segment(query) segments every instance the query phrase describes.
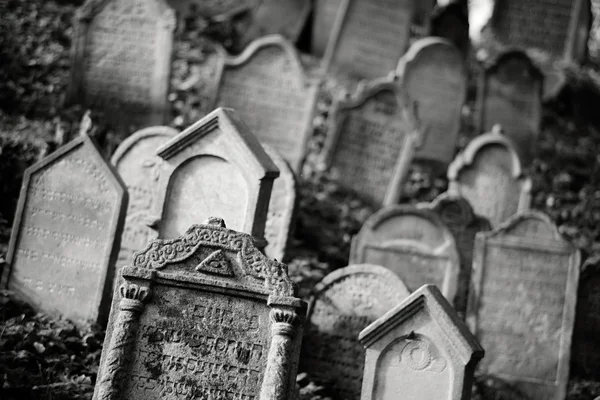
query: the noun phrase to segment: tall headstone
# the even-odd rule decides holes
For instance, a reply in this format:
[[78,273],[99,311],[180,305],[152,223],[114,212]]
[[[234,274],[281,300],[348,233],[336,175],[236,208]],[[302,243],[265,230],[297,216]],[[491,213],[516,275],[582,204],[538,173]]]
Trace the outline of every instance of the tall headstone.
[[472,267],[474,241],[477,232],[486,231],[491,229],[490,223],[486,219],[475,214],[472,207],[466,199],[462,197],[452,195],[446,192],[438,196],[430,203],[421,203],[416,206],[434,211],[451,232],[454,238],[459,255],[460,263],[460,269],[458,280],[457,290],[453,305],[455,309],[461,317],[464,317],[466,310]]
[[138,128],[163,124],[168,114],[167,95],[169,88],[173,34],[175,27],[175,13],[167,4],[165,0],[89,0],[77,11],[72,56],[70,87],[68,93],[70,101],[103,113],[104,118],[120,131],[131,132],[131,127]]
[[251,234],[260,248],[264,247],[264,232],[273,181],[279,175],[279,171],[255,137],[233,110],[224,108],[218,108],[176,136],[157,150],[157,155],[163,159],[159,181],[159,203],[156,210],[161,219],[159,223],[159,237],[166,239],[178,237],[186,230],[185,226],[191,223],[200,223],[212,215],[220,215],[228,218],[232,229]]
[[563,400],[566,395],[579,274],[580,254],[578,250],[563,239],[549,217],[539,212],[532,211],[516,215],[491,232],[477,234],[474,252],[473,273],[473,289],[470,293],[467,318],[470,328],[486,351],[486,357],[480,365],[481,372],[508,382],[532,400]]
[[436,284],[450,302],[454,302],[460,270],[460,261],[455,241],[451,232],[433,211],[422,209],[407,205],[397,205],[383,208],[368,218],[357,235],[353,238],[350,255],[350,263],[366,263],[384,266],[392,271],[405,282],[409,290],[413,291],[425,284]]
[[403,85],[409,98],[416,103],[417,112],[421,128],[421,137],[415,153],[415,159],[425,161],[444,170],[454,157],[457,145],[457,141],[461,126],[461,119],[462,109],[466,99],[467,85],[467,69],[462,55],[456,47],[446,40],[439,38],[427,37],[414,42],[411,46],[398,65],[397,74],[402,77]]
[[286,261],[286,252],[289,240],[293,233],[295,227],[296,207],[296,195],[297,183],[295,175],[288,163],[272,148],[265,145],[264,149],[281,173],[274,181],[270,200],[265,229],[265,238],[267,242],[265,249],[265,253],[267,257],[282,261]]
[[434,285],[426,285],[414,292],[401,303],[371,324],[360,333],[359,340],[366,349],[365,366],[362,387],[361,400],[382,400],[401,399],[405,400],[442,399],[461,400],[470,399],[476,366],[484,355],[484,350],[444,297]]
[[519,157],[513,146],[511,141],[504,136],[498,128],[493,131],[477,137],[470,142],[463,152],[458,155],[448,168],[449,192],[453,195],[459,195],[467,199],[473,207],[476,214],[488,219],[492,227],[496,227],[502,222],[518,212],[528,210],[531,202],[531,179],[524,175]]
[[204,225],[192,225],[184,235],[173,240],[155,240],[135,255],[133,265],[122,268],[122,285],[114,292],[119,301],[113,306],[103,348],[94,399],[207,398],[255,400],[259,399],[279,400],[293,398],[306,303],[296,297],[295,288],[288,276],[286,266],[263,256],[254,245],[251,236],[225,228],[223,220],[214,217]]
[[469,21],[468,10],[466,5],[466,1],[453,1],[445,5],[439,5],[434,8],[431,18],[431,35],[443,38],[454,44],[460,51],[465,59],[470,51]]
[[497,124],[501,125],[507,137],[511,139],[522,160],[529,162],[535,152],[541,127],[542,107],[543,75],[526,54],[519,50],[511,50],[501,54],[484,69],[480,76],[478,91],[476,124],[478,133],[488,132]]
[[494,10],[490,21],[490,25],[496,39],[506,45],[541,50],[552,56],[569,61],[578,62],[584,61],[587,51],[587,45],[592,17],[590,0],[537,0],[524,2],[519,0],[496,0],[494,4]]
[[249,45],[239,56],[226,58],[225,67],[218,93],[217,105],[221,107],[229,107],[235,110],[261,142],[269,145],[279,152],[295,171],[299,171],[304,155],[306,144],[312,129],[312,117],[318,89],[316,83],[306,77],[297,52],[288,40],[279,35],[269,35],[256,40]]
[[324,55],[328,41],[331,35],[333,26],[334,26],[338,12],[344,12],[340,8],[344,0],[315,0],[314,2],[313,21],[311,43],[311,53],[317,57],[321,57]]
[[79,322],[85,320],[103,323],[108,315],[113,271],[119,248],[118,243],[122,230],[127,204],[127,193],[124,185],[113,169],[104,160],[95,145],[86,135],[74,140],[26,170],[11,235],[2,285],[42,312],[55,313]]
[[335,393],[337,397],[352,400],[360,399],[361,382],[364,364],[364,351],[358,340],[358,334],[364,328],[408,297],[409,293],[403,282],[388,269],[375,265],[352,265],[333,272],[326,276],[316,287],[310,303],[307,330],[304,341],[301,369],[306,371],[315,382],[326,383]]
[[329,132],[324,151],[325,163],[344,188],[354,191],[366,201],[375,206],[379,206],[383,203],[391,183],[395,181],[399,171],[395,170],[409,133],[418,129],[412,106],[397,78],[389,77],[381,80],[376,80],[360,87],[354,96],[335,99],[332,107]]
[[149,241],[158,238],[155,223],[160,219],[156,214],[159,192],[158,186],[162,159],[156,155],[156,150],[162,145],[178,133],[176,129],[164,126],[157,126],[143,129],[134,133],[119,145],[111,159],[111,163],[115,168],[126,185],[129,196],[129,201],[125,223],[120,243],[121,247],[116,265],[117,269],[125,265],[130,265],[133,260],[133,253],[144,248]]
[[582,272],[578,290],[577,307],[573,336],[573,340],[571,364],[573,369],[572,375],[588,378],[596,380],[600,380],[600,268],[598,264],[586,265]]

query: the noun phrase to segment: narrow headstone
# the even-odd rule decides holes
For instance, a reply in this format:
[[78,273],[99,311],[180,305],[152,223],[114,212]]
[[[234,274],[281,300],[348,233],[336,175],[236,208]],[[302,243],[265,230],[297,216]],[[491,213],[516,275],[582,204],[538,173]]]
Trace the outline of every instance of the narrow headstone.
[[168,113],[167,93],[169,88],[173,35],[175,27],[175,13],[164,0],[89,0],[78,10],[76,16],[69,96],[70,101],[103,113],[103,118],[120,131],[131,132],[131,127],[138,128],[163,124]]
[[295,171],[299,171],[304,155],[306,144],[312,129],[312,115],[317,96],[318,86],[306,77],[297,52],[290,42],[279,35],[269,35],[256,40],[249,45],[239,56],[226,58],[225,67],[218,93],[217,105],[221,107],[229,107],[234,109],[260,141],[271,146],[280,153]]
[[364,328],[408,297],[409,293],[403,282],[388,269],[375,265],[352,265],[333,272],[326,276],[315,288],[315,293],[311,300],[309,311],[309,322],[304,341],[301,369],[307,372],[315,382],[325,383],[334,391],[338,398],[356,400],[360,398],[361,382],[364,364],[364,351],[358,340],[358,334]]
[[476,366],[484,355],[484,350],[444,297],[434,285],[426,285],[414,292],[401,303],[371,324],[360,333],[359,340],[366,349],[365,366],[363,378],[361,400],[390,399],[412,400],[435,399],[466,400],[470,399]]
[[465,59],[469,52],[471,46],[470,44],[468,11],[466,6],[466,2],[458,1],[452,1],[445,5],[439,5],[434,8],[431,18],[431,35],[443,38],[451,42],[458,48]]
[[314,2],[313,21],[311,43],[311,53],[317,57],[321,57],[325,54],[326,47],[332,32],[332,29],[335,23],[337,14],[340,10],[343,0],[315,0]]
[[160,218],[156,213],[159,191],[159,178],[162,159],[156,155],[156,150],[162,145],[178,133],[176,129],[164,126],[158,126],[143,129],[134,133],[119,145],[111,159],[111,163],[115,168],[126,185],[129,196],[129,201],[123,233],[121,238],[119,256],[116,265],[117,270],[126,265],[131,265],[133,258],[133,253],[142,249],[150,241],[157,238],[157,232],[155,224]]
[[157,215],[161,215],[159,226],[159,237],[166,239],[179,237],[190,223],[200,223],[212,215],[221,215],[228,218],[232,229],[251,234],[260,248],[264,247],[264,233],[269,201],[274,180],[280,173],[253,134],[231,109],[219,108],[186,129],[157,150],[157,155],[163,159],[159,182],[159,198],[163,202],[157,206]]
[[471,280],[471,276],[473,253],[473,249],[476,233],[482,231],[487,231],[491,229],[490,223],[485,218],[475,215],[471,206],[467,200],[459,196],[454,196],[448,193],[443,193],[437,197],[430,203],[422,203],[417,205],[418,207],[432,210],[438,215],[441,220],[448,228],[454,237],[460,260],[460,269],[457,290],[453,305],[456,310],[462,318],[466,311],[467,299]]
[[264,149],[281,173],[274,181],[270,200],[265,229],[265,238],[267,242],[265,249],[265,253],[267,257],[282,261],[286,261],[286,252],[289,240],[293,233],[295,225],[296,209],[296,196],[297,182],[294,173],[289,165],[272,147],[264,145]]
[[578,292],[576,318],[574,328],[571,364],[573,369],[571,375],[596,380],[600,380],[600,267],[597,263],[585,267],[581,275]]
[[359,232],[353,239],[350,254],[350,264],[366,263],[380,265],[390,269],[405,282],[409,290],[413,291],[425,284],[434,284],[441,288],[447,299],[453,303],[456,292],[460,268],[460,261],[454,238],[451,232],[433,211],[406,205],[398,205],[383,208],[368,218]]
[[554,57],[576,62],[583,62],[587,52],[587,44],[592,16],[590,0],[533,0],[529,1],[515,0],[496,0],[494,6],[493,14],[489,23],[495,38],[505,45],[536,49],[541,50]]
[[204,225],[192,225],[183,236],[172,240],[155,240],[135,255],[133,265],[122,268],[122,285],[114,292],[118,300],[113,306],[104,344],[94,396],[95,400],[112,398],[129,399],[169,398],[268,399],[272,400],[293,398],[306,303],[296,297],[295,288],[287,273],[287,267],[262,255],[254,245],[252,237],[226,228],[222,219],[212,218]]
[[470,142],[463,152],[458,155],[448,168],[449,192],[453,195],[460,195],[469,201],[477,215],[487,218],[494,228],[502,222],[518,212],[528,210],[531,202],[531,179],[523,174],[520,159],[513,147],[512,142],[503,135],[499,129],[495,129],[490,133],[478,136]]
[[403,85],[409,98],[416,103],[417,112],[421,128],[422,135],[416,150],[415,159],[428,162],[444,170],[454,157],[459,133],[461,128],[461,118],[462,108],[466,99],[467,85],[467,69],[462,55],[456,47],[446,40],[439,38],[427,37],[414,42],[398,64],[397,74],[402,77]]
[[475,246],[472,278],[473,288],[469,295],[467,320],[472,331],[486,351],[486,357],[480,365],[480,372],[504,380],[533,400],[563,400],[566,395],[579,274],[580,254],[578,250],[563,239],[549,217],[540,212],[532,211],[516,215],[491,232],[477,234]]
[[497,124],[501,125],[507,137],[511,139],[522,160],[529,161],[532,157],[538,144],[538,137],[541,129],[543,76],[540,70],[536,67],[525,53],[519,50],[511,50],[501,54],[484,69],[480,76],[477,104],[477,133],[488,132]]
[[86,136],[81,136],[29,168],[25,172],[9,245],[2,286],[7,287],[18,297],[26,301],[42,312],[55,313],[78,322],[85,320],[103,323],[108,315],[113,271],[119,248],[118,243],[121,235],[127,204],[127,193],[124,185],[113,169],[104,160],[93,142]]
[[[408,134],[418,129],[412,106],[406,97],[403,89],[397,78],[390,77],[373,81],[359,88],[354,96],[334,99],[330,120],[329,134],[324,150],[325,164],[337,178],[341,186],[355,192],[373,206],[380,206],[384,201],[391,184],[396,181],[398,176],[402,176],[403,172],[395,168],[401,161],[400,156],[407,141]],[[402,164],[409,166],[410,162]]]

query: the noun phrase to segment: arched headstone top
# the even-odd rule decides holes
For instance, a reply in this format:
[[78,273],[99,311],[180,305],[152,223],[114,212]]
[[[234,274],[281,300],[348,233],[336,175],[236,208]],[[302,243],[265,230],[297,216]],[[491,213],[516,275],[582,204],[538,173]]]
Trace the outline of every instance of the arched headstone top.
[[179,131],[174,128],[166,126],[154,126],[150,127],[144,128],[135,132],[124,140],[117,148],[111,158],[111,165],[117,166],[119,162],[125,155],[129,151],[139,142],[145,139],[155,137],[174,137]]
[[543,74],[539,67],[534,63],[525,50],[519,47],[509,47],[487,59],[484,65],[484,71],[488,74],[495,74],[499,72],[501,68],[512,61],[520,63],[525,66],[529,76],[526,78],[542,80],[543,78]]
[[440,49],[444,50],[447,54],[455,59],[462,68],[461,69],[465,76],[467,75],[467,69],[462,56],[458,48],[451,42],[445,38],[429,36],[419,39],[412,43],[408,50],[400,60],[396,70],[396,74],[401,77],[404,77],[405,72],[417,58],[429,51],[437,51]]
[[530,210],[529,211],[518,213],[501,224],[492,231],[486,233],[486,236],[491,238],[496,236],[513,235],[523,238],[529,237],[544,240],[550,240],[563,241],[565,240],[558,230],[555,224],[548,215],[540,211]]

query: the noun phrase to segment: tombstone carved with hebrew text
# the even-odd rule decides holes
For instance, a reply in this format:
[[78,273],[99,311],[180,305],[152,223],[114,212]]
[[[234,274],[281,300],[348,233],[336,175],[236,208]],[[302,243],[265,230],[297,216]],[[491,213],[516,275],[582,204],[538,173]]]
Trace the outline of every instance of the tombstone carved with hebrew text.
[[255,40],[238,56],[225,59],[225,67],[218,92],[217,103],[219,107],[232,107],[261,142],[271,146],[281,154],[285,160],[289,162],[294,171],[299,171],[303,159],[308,137],[312,130],[312,115],[317,93],[317,85],[306,77],[297,52],[291,44],[280,35],[271,35]]
[[391,270],[405,282],[409,290],[415,290],[425,284],[436,284],[449,301],[453,302],[456,293],[460,267],[459,257],[454,238],[450,231],[433,211],[422,209],[407,205],[397,205],[383,208],[369,217],[353,240],[351,248],[350,263],[365,263],[381,265]]
[[523,174],[520,159],[510,140],[503,135],[499,129],[477,137],[470,142],[463,152],[459,154],[448,168],[449,193],[453,195],[460,195],[469,201],[477,215],[487,218],[493,227],[497,227],[501,223],[518,212],[528,210],[531,202],[531,180]]
[[169,87],[173,33],[175,26],[175,13],[167,4],[165,0],[89,0],[77,11],[69,94],[70,101],[101,112],[106,120],[119,131],[131,132],[131,127],[138,128],[163,124],[167,115],[167,94]]
[[326,276],[316,287],[310,305],[307,329],[304,341],[301,369],[307,372],[313,381],[320,383],[327,382],[339,398],[355,400],[360,398],[360,386],[364,362],[364,351],[358,341],[358,335],[362,329],[404,300],[410,293],[400,279],[387,269],[377,265],[352,265],[333,272]]
[[563,239],[550,218],[541,212],[530,211],[515,215],[492,232],[477,233],[475,246],[472,278],[473,288],[469,295],[467,320],[472,331],[486,351],[486,357],[480,365],[481,372],[508,382],[533,400],[563,400],[566,394],[579,273],[580,253],[575,247]]
[[206,224],[191,226],[182,236],[172,240],[154,240],[135,255],[133,265],[122,268],[122,283],[115,293],[118,300],[113,306],[104,344],[94,396],[95,400],[112,398],[129,399],[169,398],[183,396],[187,398],[219,398],[284,400],[293,397],[306,304],[297,297],[293,282],[288,278],[286,266],[266,257],[256,248],[250,235],[227,229],[222,219],[210,217]]
[[106,321],[110,304],[110,296],[114,265],[118,254],[118,244],[122,229],[127,205],[127,194],[124,185],[115,172],[105,161],[94,144],[86,135],[74,140],[26,170],[10,240],[3,282],[17,297],[26,301],[42,312],[55,313],[78,322],[85,320],[102,323]]

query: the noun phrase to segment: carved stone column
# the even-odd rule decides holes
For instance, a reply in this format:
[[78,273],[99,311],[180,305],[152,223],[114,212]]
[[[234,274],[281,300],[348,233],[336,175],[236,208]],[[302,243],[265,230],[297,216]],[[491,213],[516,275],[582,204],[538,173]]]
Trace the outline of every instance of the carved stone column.
[[103,400],[120,400],[123,395],[125,378],[128,372],[130,366],[136,337],[139,325],[139,316],[143,310],[146,302],[150,295],[150,288],[131,283],[125,282],[120,286],[119,290],[121,297],[118,316],[114,324],[114,329],[112,335],[108,354],[104,363],[101,380],[99,384],[98,399]]

